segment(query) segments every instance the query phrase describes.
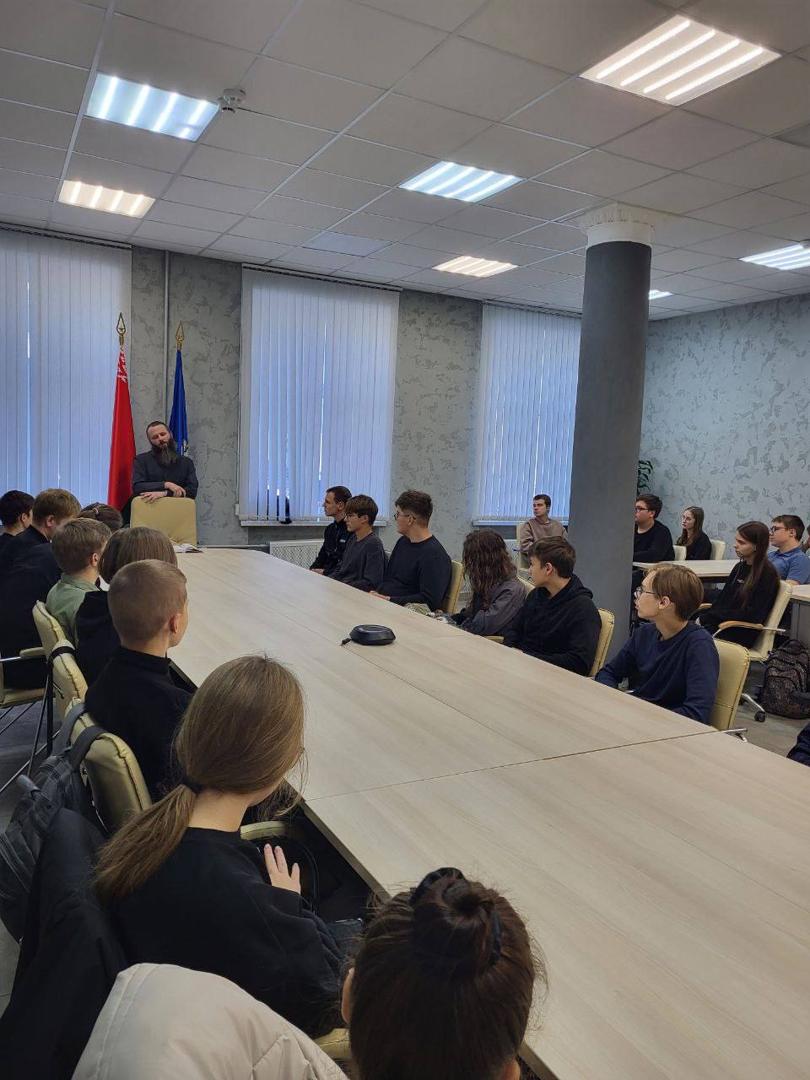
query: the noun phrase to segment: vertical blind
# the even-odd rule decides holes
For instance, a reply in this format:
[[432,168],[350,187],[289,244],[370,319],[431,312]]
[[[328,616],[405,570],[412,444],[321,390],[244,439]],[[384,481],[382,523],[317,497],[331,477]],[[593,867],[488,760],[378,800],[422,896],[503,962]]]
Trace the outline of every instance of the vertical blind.
[[106,499],[111,425],[118,347],[115,325],[120,311],[128,316],[130,288],[130,251],[0,230],[0,481],[0,491],[15,488],[35,493],[47,487],[68,487],[82,503]]
[[570,481],[578,370],[580,326],[579,319],[485,304],[483,314],[481,368],[479,385],[476,519],[520,519],[530,514],[533,494],[544,492],[552,496],[553,515],[567,517],[569,511]]
[[340,484],[373,497],[384,515],[389,499],[398,295],[392,292],[243,270],[240,456],[240,516],[243,521],[317,520],[325,487]]

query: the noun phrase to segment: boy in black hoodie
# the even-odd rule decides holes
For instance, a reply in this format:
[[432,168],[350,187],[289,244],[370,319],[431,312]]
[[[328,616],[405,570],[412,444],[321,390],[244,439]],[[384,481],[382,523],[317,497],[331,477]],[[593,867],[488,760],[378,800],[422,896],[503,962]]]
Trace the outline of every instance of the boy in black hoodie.
[[530,575],[535,588],[528,596],[523,607],[505,633],[504,644],[581,675],[588,675],[595,657],[601,626],[601,618],[590,593],[573,573],[576,556],[573,546],[561,536],[536,542],[530,554]]

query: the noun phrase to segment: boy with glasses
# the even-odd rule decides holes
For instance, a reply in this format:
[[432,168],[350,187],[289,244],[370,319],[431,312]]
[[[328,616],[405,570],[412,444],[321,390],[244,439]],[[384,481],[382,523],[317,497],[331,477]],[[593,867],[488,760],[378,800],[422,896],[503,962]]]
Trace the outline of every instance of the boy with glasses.
[[412,603],[427,605],[432,612],[439,609],[449,586],[451,577],[451,560],[444,548],[430,531],[429,524],[433,509],[432,498],[426,493],[408,489],[395,502],[395,523],[400,536],[390,556],[384,579],[373,595],[401,605]]
[[633,561],[656,563],[674,559],[674,550],[670,530],[657,520],[662,508],[662,501],[657,495],[643,494],[637,497],[634,509],[635,524]]
[[769,532],[773,550],[769,551],[768,556],[781,579],[785,580],[790,584],[804,585],[810,582],[810,558],[802,551],[801,538],[804,532],[804,523],[798,516],[786,514],[773,517]]
[[345,506],[345,524],[350,535],[340,563],[333,571],[327,571],[325,575],[366,592],[378,589],[385,575],[386,557],[381,540],[372,532],[378,511],[377,503],[369,496],[363,494],[350,497]]

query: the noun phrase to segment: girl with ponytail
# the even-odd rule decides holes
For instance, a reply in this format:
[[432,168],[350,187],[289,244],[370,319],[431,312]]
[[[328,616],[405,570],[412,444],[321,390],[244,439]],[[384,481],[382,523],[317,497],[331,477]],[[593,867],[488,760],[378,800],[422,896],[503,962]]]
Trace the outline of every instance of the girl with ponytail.
[[182,773],[182,783],[148,810],[132,818],[103,848],[97,871],[96,892],[116,921],[129,962],[167,963],[217,974],[229,979],[311,1035],[319,1035],[334,1026],[342,955],[328,927],[302,905],[299,867],[288,868],[281,848],[265,847],[263,859],[256,846],[240,839],[239,828],[246,811],[274,794],[303,755],[304,702],[300,685],[288,668],[264,656],[246,656],[221,665],[204,680],[189,705],[175,738],[175,754]]
[[521,1072],[516,1058],[529,1021],[535,981],[545,990],[547,981],[543,958],[534,958],[525,924],[504,897],[476,882],[467,881],[459,869],[445,868],[430,873],[415,889],[399,894],[386,903],[368,928],[343,988],[342,1012],[349,1029],[356,1080],[518,1080]]

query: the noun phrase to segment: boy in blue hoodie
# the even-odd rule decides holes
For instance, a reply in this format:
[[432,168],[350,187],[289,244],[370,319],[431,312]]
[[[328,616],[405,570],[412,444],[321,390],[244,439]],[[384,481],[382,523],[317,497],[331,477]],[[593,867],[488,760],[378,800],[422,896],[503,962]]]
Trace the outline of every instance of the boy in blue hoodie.
[[689,620],[704,599],[702,583],[695,573],[682,563],[656,565],[648,572],[635,592],[635,607],[642,624],[632,635],[614,659],[597,674],[596,681],[615,688],[625,679],[629,679],[630,691],[641,698],[680,714],[707,724],[714,703],[719,673],[719,658],[712,638],[706,630]]

